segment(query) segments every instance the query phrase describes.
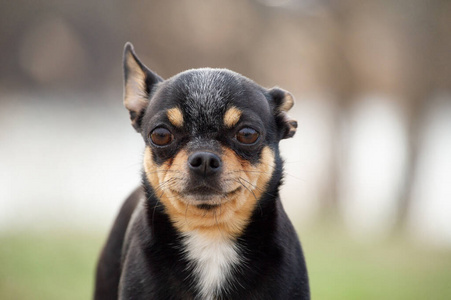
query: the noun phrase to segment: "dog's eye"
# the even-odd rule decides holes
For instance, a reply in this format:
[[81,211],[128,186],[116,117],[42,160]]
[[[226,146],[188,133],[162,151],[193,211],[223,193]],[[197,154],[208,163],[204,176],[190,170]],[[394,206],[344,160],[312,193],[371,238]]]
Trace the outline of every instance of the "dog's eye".
[[171,143],[173,139],[173,136],[169,130],[160,127],[153,130],[150,135],[150,138],[153,143],[158,146],[163,146],[167,145]]
[[240,143],[245,144],[252,144],[256,142],[259,136],[259,133],[253,129],[251,128],[249,128],[245,127],[247,128],[243,128],[236,134],[236,138]]

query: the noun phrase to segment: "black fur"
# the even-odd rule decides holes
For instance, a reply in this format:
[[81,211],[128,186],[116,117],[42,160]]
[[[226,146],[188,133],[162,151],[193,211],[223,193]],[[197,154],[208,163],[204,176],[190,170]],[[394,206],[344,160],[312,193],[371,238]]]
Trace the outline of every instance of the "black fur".
[[[187,71],[162,82],[158,76],[146,83],[146,91],[149,96],[149,105],[141,114],[137,130],[141,133],[146,144],[152,149],[154,161],[159,165],[175,156],[182,148],[191,150],[229,148],[241,158],[255,164],[261,162],[262,149],[269,146],[275,154],[275,167],[265,191],[254,209],[249,223],[236,240],[241,263],[233,269],[232,275],[214,299],[310,299],[307,271],[300,244],[295,231],[282,206],[279,196],[279,187],[281,183],[283,170],[278,145],[280,139],[286,137],[286,126],[277,113],[283,91],[276,93],[278,97],[241,75],[225,70],[200,69]],[[192,275],[193,268],[185,254],[181,234],[172,223],[156,192],[143,174],[142,186],[129,197],[121,209],[100,258],[97,269],[95,299],[201,299]],[[165,147],[155,147],[149,139],[149,133],[156,127],[167,127],[175,135],[174,143]],[[238,144],[233,137],[242,126],[250,126],[258,131],[261,137],[255,144],[247,145]],[[226,128],[223,123],[223,115],[230,106],[234,106],[244,112],[237,128]],[[176,105],[184,112],[184,127],[179,129],[172,126],[163,112]],[[131,47],[127,46],[126,51],[132,52],[140,67],[145,69],[147,73],[156,75],[139,62]],[[138,208],[139,199],[145,199],[143,210]],[[127,77],[127,65],[125,71]]]

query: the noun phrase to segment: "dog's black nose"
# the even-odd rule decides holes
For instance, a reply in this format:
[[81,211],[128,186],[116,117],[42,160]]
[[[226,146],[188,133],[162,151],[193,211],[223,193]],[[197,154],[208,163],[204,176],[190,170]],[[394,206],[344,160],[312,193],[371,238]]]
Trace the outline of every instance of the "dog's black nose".
[[188,158],[188,163],[189,167],[192,171],[198,175],[204,176],[208,176],[213,175],[221,170],[222,163],[220,158],[216,154],[209,152],[197,152],[193,154]]

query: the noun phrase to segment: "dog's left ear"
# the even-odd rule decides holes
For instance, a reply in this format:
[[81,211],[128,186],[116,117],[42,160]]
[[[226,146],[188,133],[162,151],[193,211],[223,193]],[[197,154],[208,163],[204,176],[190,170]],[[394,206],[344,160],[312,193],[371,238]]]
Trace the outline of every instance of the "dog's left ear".
[[133,45],[129,42],[125,44],[123,58],[124,80],[124,100],[123,100],[125,107],[129,110],[131,122],[136,131],[141,132],[141,126],[140,121],[149,103],[149,96],[153,86],[159,82],[164,80],[145,66],[138,58],[134,51]]
[[288,92],[279,88],[275,87],[268,91],[273,101],[274,105],[274,114],[275,118],[279,131],[280,135],[280,139],[284,139],[293,137],[296,132],[296,129],[298,125],[296,120],[292,119],[287,113],[294,105],[294,98],[291,93]]

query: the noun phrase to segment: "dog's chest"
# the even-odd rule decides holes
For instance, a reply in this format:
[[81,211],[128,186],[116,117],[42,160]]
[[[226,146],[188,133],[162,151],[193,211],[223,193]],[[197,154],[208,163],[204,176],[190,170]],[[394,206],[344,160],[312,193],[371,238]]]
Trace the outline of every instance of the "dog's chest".
[[220,236],[213,237],[196,232],[190,232],[184,236],[184,243],[186,251],[186,256],[193,268],[194,276],[201,298],[206,300],[215,299],[220,291],[227,289],[228,281],[233,270],[237,266],[240,261],[237,247],[234,241],[226,237]]

